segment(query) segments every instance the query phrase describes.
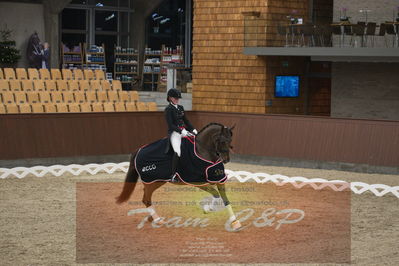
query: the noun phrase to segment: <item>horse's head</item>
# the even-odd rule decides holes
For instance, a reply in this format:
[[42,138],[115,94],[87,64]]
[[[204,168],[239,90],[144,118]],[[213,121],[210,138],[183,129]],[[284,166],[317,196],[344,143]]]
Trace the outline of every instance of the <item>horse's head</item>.
[[216,154],[223,162],[224,163],[228,163],[230,160],[230,149],[232,149],[231,143],[232,141],[232,134],[233,136],[232,130],[234,129],[234,125],[232,128],[224,127],[226,126],[221,126],[221,128],[219,132],[215,134],[213,138],[215,147]]

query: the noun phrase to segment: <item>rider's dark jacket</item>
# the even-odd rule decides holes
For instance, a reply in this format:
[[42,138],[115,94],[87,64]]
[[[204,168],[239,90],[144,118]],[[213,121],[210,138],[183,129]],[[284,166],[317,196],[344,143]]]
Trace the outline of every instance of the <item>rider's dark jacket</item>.
[[174,131],[181,133],[183,127],[184,128],[191,132],[194,128],[188,119],[186,118],[183,106],[177,104],[177,108],[170,103],[165,109],[164,114],[165,112],[165,116],[168,126],[168,133],[169,135]]

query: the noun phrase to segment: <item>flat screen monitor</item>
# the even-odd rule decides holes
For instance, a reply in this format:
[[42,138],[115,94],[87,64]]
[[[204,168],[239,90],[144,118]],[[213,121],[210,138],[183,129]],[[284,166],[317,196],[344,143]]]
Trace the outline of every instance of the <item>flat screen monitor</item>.
[[275,77],[275,97],[287,97],[292,98],[299,97],[299,76],[295,76],[281,75]]

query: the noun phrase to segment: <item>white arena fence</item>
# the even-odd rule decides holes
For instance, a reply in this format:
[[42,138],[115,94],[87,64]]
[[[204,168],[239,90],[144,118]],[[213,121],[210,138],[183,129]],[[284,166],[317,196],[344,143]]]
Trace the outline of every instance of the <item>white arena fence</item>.
[[[278,174],[271,175],[266,173],[252,173],[245,171],[234,171],[226,169],[226,173],[229,179],[235,179],[241,182],[249,182],[254,181],[258,183],[263,183],[272,182],[280,186],[288,183],[297,188],[300,188],[308,185],[317,190],[329,187],[335,191],[341,191],[350,188],[356,194],[361,194],[368,191],[379,197],[391,193],[399,199],[399,186],[390,186],[382,184],[369,184],[361,182],[347,182],[340,180],[326,180],[321,178],[289,177]],[[89,174],[93,175],[104,172],[110,174],[120,171],[127,173],[129,162],[124,162],[122,163],[116,163],[94,164],[80,165],[76,164],[66,165],[40,166],[31,167],[0,168],[0,179],[10,178],[15,177],[20,179],[30,175],[38,177],[42,177],[48,174],[59,177],[66,173],[69,173],[73,175]]]

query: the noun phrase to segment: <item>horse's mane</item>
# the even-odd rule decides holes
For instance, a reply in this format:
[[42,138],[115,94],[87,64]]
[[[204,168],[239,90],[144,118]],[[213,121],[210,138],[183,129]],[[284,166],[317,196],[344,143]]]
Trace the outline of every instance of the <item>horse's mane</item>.
[[198,133],[199,134],[202,132],[207,128],[213,125],[217,125],[223,127],[225,126],[219,123],[212,122],[208,124],[201,129]]

